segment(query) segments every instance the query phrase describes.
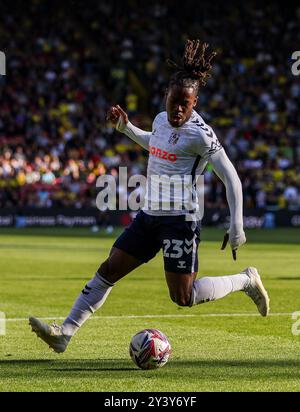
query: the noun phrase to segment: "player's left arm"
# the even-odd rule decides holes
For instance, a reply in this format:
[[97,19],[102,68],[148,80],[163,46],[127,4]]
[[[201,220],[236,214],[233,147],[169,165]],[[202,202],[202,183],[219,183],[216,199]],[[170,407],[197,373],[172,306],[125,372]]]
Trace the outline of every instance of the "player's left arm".
[[242,185],[235,168],[229,159],[225,151],[211,127],[199,121],[198,130],[199,131],[196,148],[196,152],[204,159],[211,164],[215,172],[223,182],[226,188],[226,192],[231,218],[230,228],[225,237],[222,249],[224,249],[229,240],[233,253],[234,260],[236,258],[236,250],[246,242],[246,238],[243,227],[243,198]]
[[226,188],[226,192],[231,218],[230,228],[227,237],[225,237],[223,248],[226,248],[226,240],[230,242],[231,247],[234,252],[233,255],[236,259],[236,250],[246,242],[246,238],[243,227],[243,196],[242,185],[236,170],[232,163],[229,159],[224,149],[222,149],[211,155],[209,160],[215,172],[223,182]]

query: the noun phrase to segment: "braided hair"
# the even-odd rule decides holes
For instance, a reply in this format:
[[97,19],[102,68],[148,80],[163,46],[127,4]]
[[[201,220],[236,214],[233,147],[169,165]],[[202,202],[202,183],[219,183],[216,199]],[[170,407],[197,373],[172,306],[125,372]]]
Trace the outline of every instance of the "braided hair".
[[207,50],[209,46],[207,43],[203,43],[199,40],[187,40],[183,57],[182,66],[179,65],[173,61],[169,60],[167,62],[170,67],[177,69],[177,71],[170,79],[169,87],[178,86],[194,89],[196,94],[198,94],[200,87],[205,85],[207,80],[211,77],[210,72],[212,68],[212,59],[218,54],[215,52],[208,53]]

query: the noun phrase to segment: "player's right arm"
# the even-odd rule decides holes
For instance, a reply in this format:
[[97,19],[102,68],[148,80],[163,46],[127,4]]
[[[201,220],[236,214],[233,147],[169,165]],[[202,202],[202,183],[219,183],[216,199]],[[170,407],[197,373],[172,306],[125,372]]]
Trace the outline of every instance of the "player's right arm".
[[131,139],[141,146],[145,149],[149,151],[149,144],[150,138],[152,134],[151,132],[147,132],[135,126],[129,121],[127,113],[118,105],[111,107],[109,111],[108,110],[107,120],[113,123],[117,130],[127,135]]

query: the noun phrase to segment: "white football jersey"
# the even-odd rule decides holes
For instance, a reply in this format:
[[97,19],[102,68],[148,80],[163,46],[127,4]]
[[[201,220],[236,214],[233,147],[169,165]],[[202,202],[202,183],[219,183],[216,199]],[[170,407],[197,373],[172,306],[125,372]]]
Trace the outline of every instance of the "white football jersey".
[[145,198],[144,212],[151,215],[179,215],[198,212],[199,208],[196,189],[196,181],[197,177],[203,174],[209,159],[211,155],[222,149],[222,147],[212,128],[206,124],[201,116],[194,110],[191,117],[185,124],[178,128],[173,128],[168,121],[167,112],[162,112],[155,118],[149,142],[149,157],[147,175],[147,192]]

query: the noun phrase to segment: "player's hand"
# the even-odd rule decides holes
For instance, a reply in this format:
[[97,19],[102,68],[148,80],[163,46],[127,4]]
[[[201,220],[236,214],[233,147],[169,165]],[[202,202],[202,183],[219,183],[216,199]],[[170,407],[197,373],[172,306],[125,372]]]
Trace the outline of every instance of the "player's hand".
[[221,250],[225,250],[226,247],[229,241],[232,251],[233,259],[237,261],[237,252],[238,248],[246,243],[246,237],[243,229],[241,229],[237,230],[236,228],[232,228],[225,234],[224,238],[223,243]]
[[114,106],[112,106],[108,111],[106,120],[112,123],[119,130],[120,130],[125,127],[129,120],[128,121],[128,116],[126,112],[118,105]]

